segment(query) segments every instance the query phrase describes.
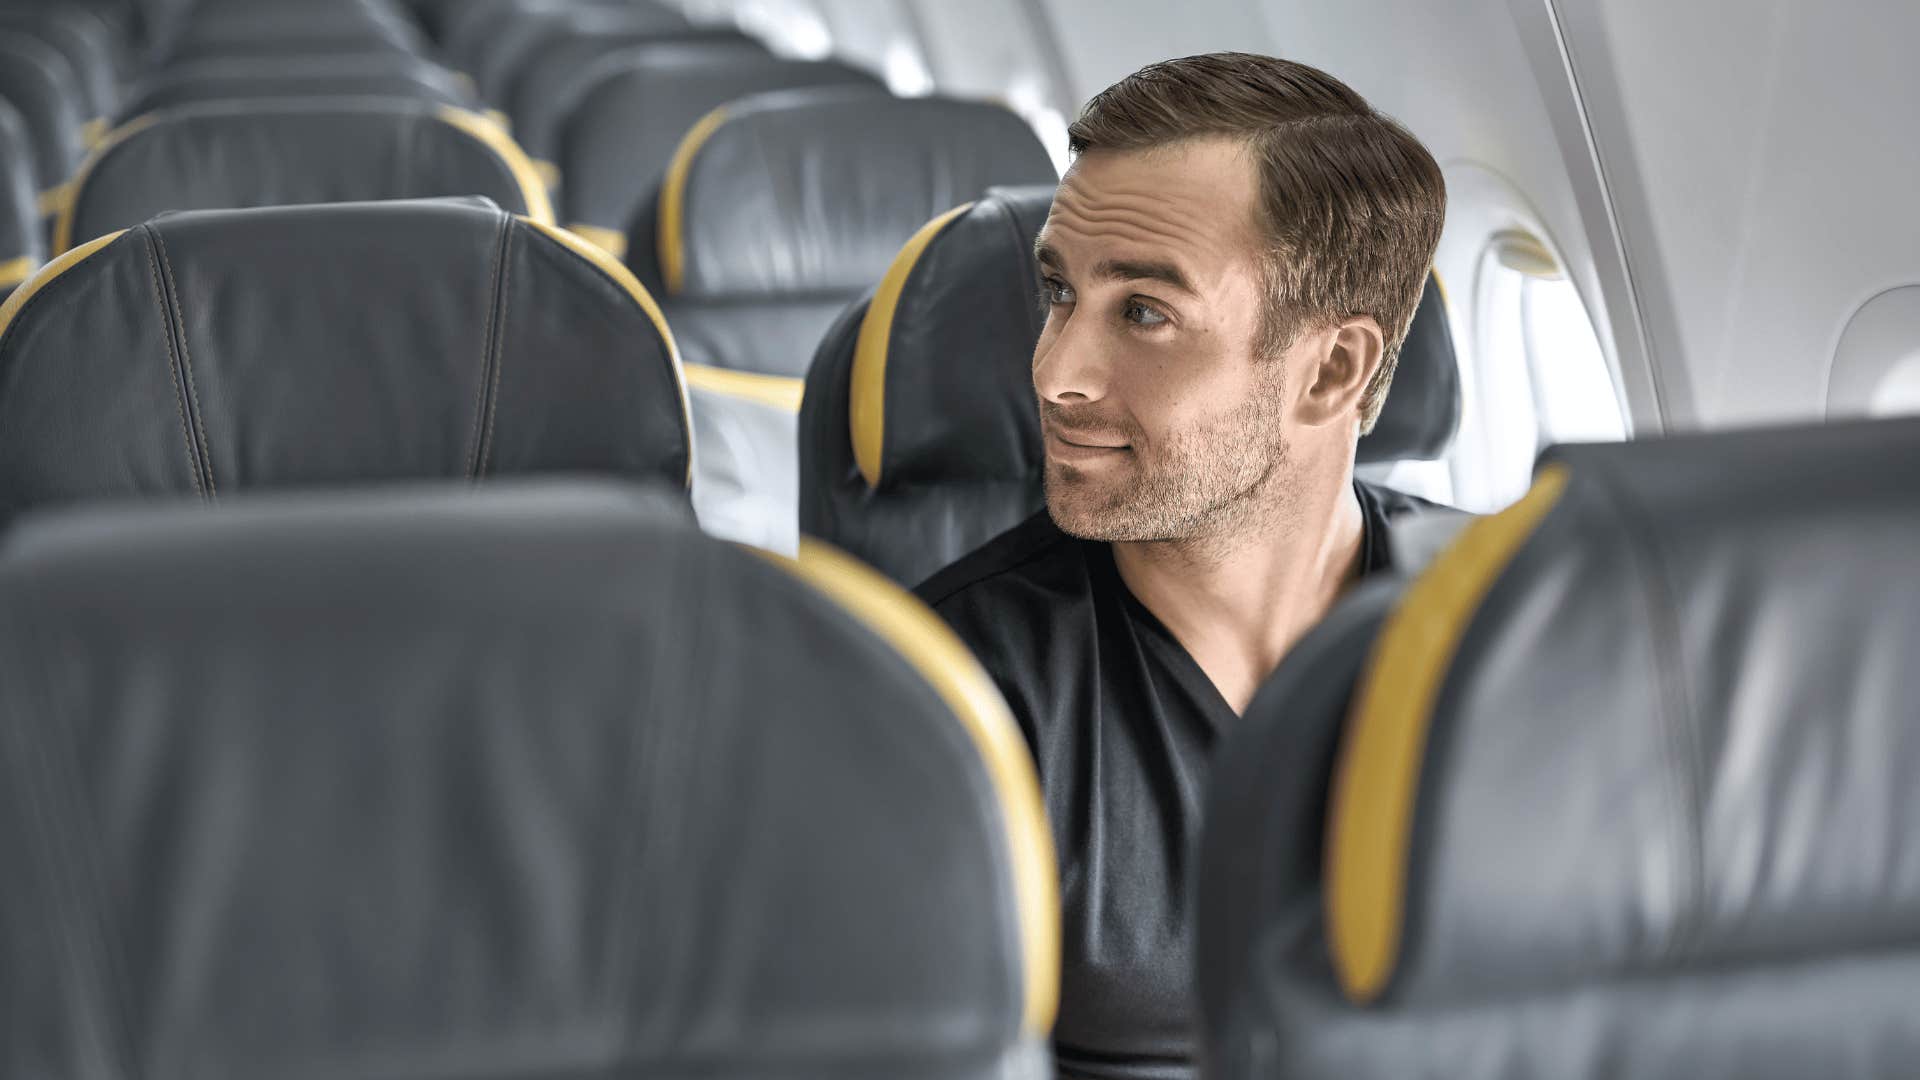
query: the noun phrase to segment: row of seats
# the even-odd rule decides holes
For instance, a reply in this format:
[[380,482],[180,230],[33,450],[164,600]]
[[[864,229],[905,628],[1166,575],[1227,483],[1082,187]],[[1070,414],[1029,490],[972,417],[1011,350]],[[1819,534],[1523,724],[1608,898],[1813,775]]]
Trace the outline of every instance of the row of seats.
[[[424,489],[238,498],[217,514],[173,506],[46,512],[13,524],[0,548],[0,854],[12,869],[0,909],[0,1067],[10,1075],[485,1076],[1042,1078],[1059,976],[1055,872],[1032,765],[989,680],[933,615],[851,559],[811,547],[792,563],[703,537],[677,498],[630,487],[549,481],[473,494]],[[1198,877],[1196,963],[1208,1077],[1900,1077],[1920,1050],[1911,997],[1920,840],[1912,698],[1920,692],[1920,503],[1904,461],[1920,460],[1920,420],[1557,450],[1522,503],[1470,527],[1411,576],[1358,589],[1293,651],[1222,745],[1210,789]]]

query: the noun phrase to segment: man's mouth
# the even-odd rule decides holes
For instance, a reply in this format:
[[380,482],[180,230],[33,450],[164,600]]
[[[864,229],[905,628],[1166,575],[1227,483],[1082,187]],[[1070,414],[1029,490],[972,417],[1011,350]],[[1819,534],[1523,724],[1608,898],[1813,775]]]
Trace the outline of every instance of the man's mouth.
[[1050,458],[1062,461],[1086,461],[1125,452],[1130,449],[1127,443],[1113,436],[1090,433],[1066,432],[1050,428],[1047,432],[1047,453]]

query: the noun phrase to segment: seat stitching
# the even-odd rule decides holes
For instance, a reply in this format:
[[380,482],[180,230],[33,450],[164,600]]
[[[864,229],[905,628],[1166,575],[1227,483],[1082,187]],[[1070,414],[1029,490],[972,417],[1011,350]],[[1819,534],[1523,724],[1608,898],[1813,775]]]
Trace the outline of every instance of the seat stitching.
[[476,381],[473,420],[465,466],[465,477],[470,480],[477,478],[481,456],[487,391],[493,358],[494,323],[500,290],[499,286],[507,236],[511,228],[511,218],[503,213],[489,266],[488,279],[490,294],[483,319],[481,370]]
[[166,344],[170,377],[174,392],[176,408],[185,447],[188,454],[190,474],[195,493],[204,495],[198,464],[193,452],[193,439],[187,419],[180,371],[174,340],[171,311],[161,279],[150,230],[144,227],[140,230],[147,238],[146,251],[149,263],[151,279],[165,327],[164,339]]
[[205,422],[191,366],[190,351],[185,328],[184,312],[178,302],[177,281],[161,237],[157,230],[149,229],[153,245],[158,250],[169,293],[173,300],[171,317],[175,320],[178,335],[180,364],[192,409],[190,419],[193,424],[193,437],[197,439],[201,465],[204,470],[207,495],[211,498],[217,497],[217,487],[205,432]]
[[1673,809],[1677,818],[1674,829],[1676,890],[1680,903],[1663,955],[1670,960],[1681,957],[1689,950],[1703,916],[1705,884],[1704,837],[1699,736],[1691,704],[1692,696],[1679,657],[1681,642],[1674,591],[1641,507],[1622,486],[1614,483],[1607,467],[1591,464],[1584,466],[1620,514],[1621,525],[1644,572],[1636,575],[1642,588],[1657,687]]
[[493,343],[491,347],[491,383],[486,396],[485,431],[481,441],[479,466],[475,474],[476,478],[485,474],[489,466],[498,406],[498,392],[505,360],[505,325],[508,317],[512,261],[511,244],[514,233],[513,221],[510,217],[501,244],[500,280],[495,302],[497,313],[493,321]]

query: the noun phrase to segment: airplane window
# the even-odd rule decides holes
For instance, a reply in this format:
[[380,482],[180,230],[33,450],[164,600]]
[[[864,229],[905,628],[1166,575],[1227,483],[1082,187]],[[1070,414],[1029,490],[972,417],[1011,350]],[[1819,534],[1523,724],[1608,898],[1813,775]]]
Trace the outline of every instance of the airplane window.
[[1481,513],[1504,507],[1526,492],[1538,452],[1555,443],[1625,440],[1628,431],[1613,377],[1582,301],[1549,250],[1534,237],[1521,233],[1506,233],[1494,238],[1480,266],[1475,324],[1480,328],[1467,370],[1462,371],[1465,408],[1452,466],[1455,505]]
[[833,50],[833,36],[825,18],[814,5],[803,0],[748,0],[735,11],[735,22],[744,30],[766,41],[775,51],[798,59],[817,60],[829,58]]
[[1920,350],[1909,355],[1887,372],[1875,389],[1867,411],[1870,416],[1883,417],[1920,415]]
[[905,39],[896,39],[887,45],[884,55],[883,70],[885,81],[894,94],[905,97],[930,95],[935,89],[934,79],[918,49]]

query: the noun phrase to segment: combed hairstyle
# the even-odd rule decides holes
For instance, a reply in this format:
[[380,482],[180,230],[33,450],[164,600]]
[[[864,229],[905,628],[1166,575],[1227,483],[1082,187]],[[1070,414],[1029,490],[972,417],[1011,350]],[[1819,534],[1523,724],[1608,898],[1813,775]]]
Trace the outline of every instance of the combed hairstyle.
[[1371,431],[1381,411],[1411,319],[1419,302],[1444,219],[1446,192],[1439,166],[1419,140],[1340,81],[1317,69],[1287,60],[1245,53],[1216,53],[1164,61],[1142,69],[1091,98],[1069,131],[1071,151],[1148,149],[1206,136],[1245,139],[1257,164],[1261,224],[1267,235],[1263,265],[1268,302],[1260,338],[1265,355],[1278,355],[1307,326],[1326,326],[1352,316],[1371,316],[1382,330],[1386,345],[1381,365],[1361,400],[1361,431]]

